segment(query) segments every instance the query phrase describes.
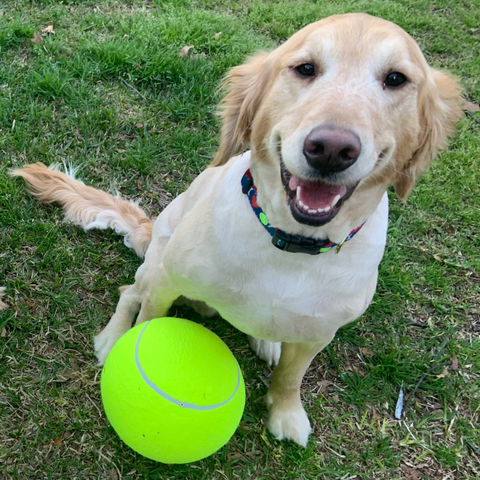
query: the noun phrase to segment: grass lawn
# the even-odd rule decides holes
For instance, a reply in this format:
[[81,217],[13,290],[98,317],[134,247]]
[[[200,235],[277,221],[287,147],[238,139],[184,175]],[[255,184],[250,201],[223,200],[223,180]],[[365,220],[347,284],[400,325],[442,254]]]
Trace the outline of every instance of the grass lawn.
[[[327,2],[318,0],[95,0],[0,0],[0,286],[5,286],[8,309],[0,312],[0,479],[334,479],[355,480],[480,479],[480,232],[480,124],[466,115],[446,151],[421,180],[405,206],[392,193],[388,243],[373,304],[359,321],[342,329],[330,346],[317,357],[304,378],[302,397],[315,430],[306,449],[274,439],[266,429],[266,407],[262,401],[272,373],[249,349],[245,336],[219,318],[204,320],[185,308],[171,313],[200,321],[223,338],[235,354],[244,372],[247,390],[247,407],[238,431],[225,447],[205,460],[188,465],[162,465],[141,457],[121,442],[103,415],[92,338],[108,321],[118,300],[118,286],[131,283],[140,262],[114,232],[84,232],[63,222],[59,207],[39,205],[26,193],[23,182],[6,176],[9,169],[31,162],[65,162],[79,168],[79,177],[89,184],[138,201],[154,217],[211,161],[218,143],[217,90],[224,73],[258,49],[273,48],[305,24],[335,13],[362,11],[394,21],[416,38],[432,66],[450,69],[460,80],[470,102],[480,102],[480,0],[369,0]],[[394,420],[395,405],[402,383],[407,398],[426,372],[402,421]],[[193,46],[186,58],[177,54],[185,46]]]

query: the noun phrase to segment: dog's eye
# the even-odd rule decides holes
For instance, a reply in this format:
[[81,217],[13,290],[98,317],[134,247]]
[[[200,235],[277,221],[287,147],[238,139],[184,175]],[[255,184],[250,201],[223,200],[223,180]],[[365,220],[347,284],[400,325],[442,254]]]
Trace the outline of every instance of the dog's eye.
[[315,68],[312,64],[306,63],[295,67],[296,72],[301,76],[306,77],[310,77],[315,75]]
[[393,88],[399,87],[406,83],[407,79],[406,78],[402,73],[397,72],[393,72],[389,74],[385,78],[384,82],[384,86],[390,87]]

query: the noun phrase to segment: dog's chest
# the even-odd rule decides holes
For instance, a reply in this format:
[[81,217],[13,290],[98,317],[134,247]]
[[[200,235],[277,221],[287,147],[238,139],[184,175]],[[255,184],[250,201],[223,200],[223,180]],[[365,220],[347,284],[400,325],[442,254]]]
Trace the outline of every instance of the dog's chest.
[[[343,278],[333,278],[320,275],[305,274],[301,272],[290,272],[287,276],[277,271],[267,271],[263,274],[251,276],[251,280],[242,284],[232,283],[219,295],[214,294],[207,300],[222,316],[241,330],[254,336],[272,341],[307,341],[323,339],[343,325],[355,319],[361,315],[371,300],[368,290],[374,291],[374,285],[372,289],[365,288],[365,284],[360,287],[352,289],[352,285],[341,285],[353,280],[348,274]],[[369,278],[367,285],[373,280]],[[205,292],[207,296],[212,292]]]
[[166,258],[166,265],[170,276],[184,296],[205,302],[216,310],[228,321],[240,330],[255,337],[275,341],[311,341],[323,338],[362,314],[370,302],[375,288],[377,263],[371,258],[366,262],[352,260],[347,248],[343,258],[332,251],[317,257],[278,251],[272,245],[267,243],[266,249],[257,250],[250,248],[248,241],[236,243],[234,239],[217,243],[212,237],[209,242],[199,242],[194,250],[180,252],[181,248],[177,246],[175,258]]

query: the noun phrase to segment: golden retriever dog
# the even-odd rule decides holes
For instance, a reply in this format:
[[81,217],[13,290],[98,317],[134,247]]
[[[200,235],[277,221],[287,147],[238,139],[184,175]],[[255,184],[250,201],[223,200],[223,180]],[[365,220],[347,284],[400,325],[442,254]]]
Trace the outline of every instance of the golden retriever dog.
[[398,196],[405,201],[419,176],[446,143],[461,115],[460,87],[452,77],[429,67],[417,44],[405,31],[391,22],[363,14],[334,15],[305,27],[274,51],[260,54],[230,71],[225,82],[227,93],[220,106],[222,123],[220,146],[211,166],[201,173],[186,191],[168,205],[153,224],[136,205],[84,185],[70,176],[37,163],[13,172],[28,181],[31,191],[40,201],[62,203],[67,219],[87,229],[111,227],[126,235],[125,242],[146,259],[137,271],[134,285],[123,288],[116,311],[107,326],[95,338],[95,352],[101,365],[117,340],[130,328],[137,314],[136,324],[166,315],[173,302],[180,297],[209,306],[250,338],[250,344],[261,358],[276,366],[268,393],[269,429],[277,439],[290,439],[305,447],[312,428],[300,399],[301,380],[311,361],[332,339],[339,328],[361,316],[370,304],[376,288],[378,266],[384,253],[388,219],[387,187],[392,183]]

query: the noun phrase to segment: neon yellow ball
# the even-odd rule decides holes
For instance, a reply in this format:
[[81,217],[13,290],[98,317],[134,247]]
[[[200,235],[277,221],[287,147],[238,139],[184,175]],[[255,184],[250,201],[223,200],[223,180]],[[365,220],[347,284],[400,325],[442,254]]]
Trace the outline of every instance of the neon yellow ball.
[[108,356],[101,376],[101,395],[107,418],[121,439],[134,450],[148,458],[165,463],[190,463],[209,456],[226,444],[232,436],[239,424],[245,405],[245,387],[240,368],[233,354],[219,337],[199,324],[179,318],[160,318],[136,326],[119,339]]

